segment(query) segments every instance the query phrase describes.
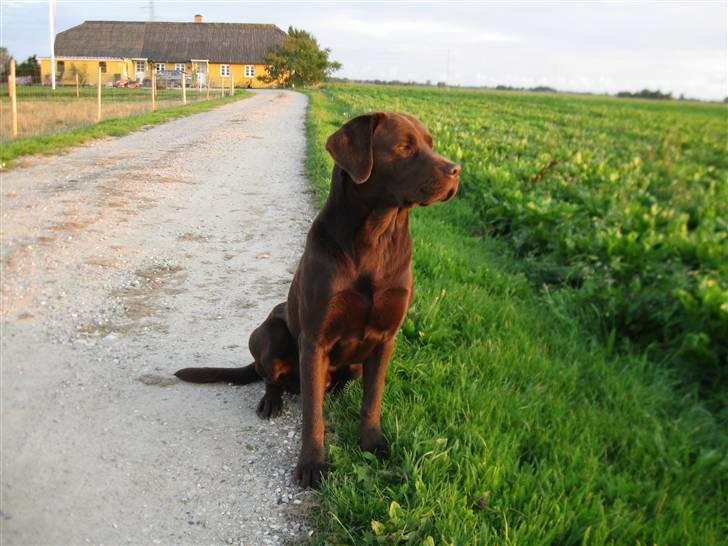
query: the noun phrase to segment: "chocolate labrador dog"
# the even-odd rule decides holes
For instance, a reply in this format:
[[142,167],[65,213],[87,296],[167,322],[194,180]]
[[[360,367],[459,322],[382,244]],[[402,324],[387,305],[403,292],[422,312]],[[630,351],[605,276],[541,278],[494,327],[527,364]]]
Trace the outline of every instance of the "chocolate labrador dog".
[[424,125],[412,115],[389,112],[377,112],[353,118],[327,139],[326,148],[335,161],[329,198],[314,221],[285,303],[278,304],[250,337],[249,346],[255,362],[242,368],[186,368],[175,373],[182,380],[197,382],[225,381],[243,385],[261,379],[265,381],[265,393],[256,411],[263,418],[275,417],[281,410],[283,389],[301,393],[303,421],[302,446],[295,474],[302,487],[317,487],[325,467],[323,400],[325,390],[341,388],[348,380],[363,376],[363,398],[360,417],[359,440],[361,448],[385,457],[389,449],[380,427],[381,402],[386,371],[396,337],[413,297],[411,254],[412,242],[407,219],[411,207],[449,200],[457,192],[461,167],[433,151],[433,139]]

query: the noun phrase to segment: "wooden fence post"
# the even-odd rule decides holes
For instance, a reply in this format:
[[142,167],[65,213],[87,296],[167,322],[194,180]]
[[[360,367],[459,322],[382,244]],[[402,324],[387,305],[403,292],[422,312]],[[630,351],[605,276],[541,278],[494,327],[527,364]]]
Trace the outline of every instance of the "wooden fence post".
[[207,100],[209,100],[210,96],[210,81],[209,74],[207,74],[207,82],[206,80],[207,86]]
[[11,102],[12,118],[12,137],[16,138],[18,133],[17,120],[17,109],[16,86],[16,62],[14,58],[11,58],[10,63],[10,77],[8,81],[8,90]]
[[232,69],[231,72],[231,83],[230,92],[230,96],[233,96],[234,94],[235,87],[234,86],[234,79],[232,73]]
[[79,75],[77,71],[75,75],[76,91],[76,97],[78,98],[80,95],[80,91],[79,86],[80,88]]
[[152,111],[156,111],[156,75],[155,71],[152,71],[151,85],[152,105]]
[[186,91],[186,76],[184,70],[182,73],[182,96],[183,104],[187,104]]
[[101,85],[102,87],[101,78],[101,66],[99,66],[98,71],[98,75],[97,98],[97,122],[101,122]]

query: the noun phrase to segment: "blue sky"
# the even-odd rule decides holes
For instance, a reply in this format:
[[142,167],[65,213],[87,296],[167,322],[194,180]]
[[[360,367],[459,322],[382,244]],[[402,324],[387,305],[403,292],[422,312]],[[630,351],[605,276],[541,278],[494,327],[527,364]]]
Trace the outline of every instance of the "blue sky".
[[[331,48],[333,58],[343,63],[343,69],[336,75],[360,79],[443,80],[462,85],[504,85],[523,86],[547,85],[564,90],[613,93],[620,90],[657,89],[704,99],[721,99],[728,95],[728,1],[655,2],[637,1],[613,2],[428,2],[254,2],[154,1],[155,20],[191,21],[198,12],[208,21],[275,23],[285,30],[291,25],[311,31],[323,46]],[[21,59],[31,54],[48,55],[48,1],[0,0],[0,43]],[[88,20],[147,20],[150,1],[57,1],[57,32]]]

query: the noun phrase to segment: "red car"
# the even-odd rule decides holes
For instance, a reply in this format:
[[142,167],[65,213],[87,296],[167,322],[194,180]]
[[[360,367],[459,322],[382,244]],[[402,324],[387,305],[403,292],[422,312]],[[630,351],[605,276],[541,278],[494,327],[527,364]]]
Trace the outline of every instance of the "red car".
[[142,83],[138,81],[134,80],[117,80],[119,81],[115,82],[114,86],[120,88],[134,88],[141,87]]

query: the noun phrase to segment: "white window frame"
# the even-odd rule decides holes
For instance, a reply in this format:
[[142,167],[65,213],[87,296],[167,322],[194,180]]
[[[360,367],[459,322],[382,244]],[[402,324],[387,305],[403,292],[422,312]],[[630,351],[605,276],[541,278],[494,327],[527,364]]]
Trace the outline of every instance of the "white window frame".
[[175,63],[175,70],[186,72],[185,63]]
[[145,72],[146,70],[146,61],[135,61],[135,73],[141,72]]
[[245,65],[244,71],[245,77],[255,77],[255,65]]
[[230,76],[230,71],[231,65],[227,64],[221,64],[220,67],[220,76],[224,77],[229,76]]
[[165,63],[156,63],[154,64],[155,72],[158,73],[159,73],[165,70]]

